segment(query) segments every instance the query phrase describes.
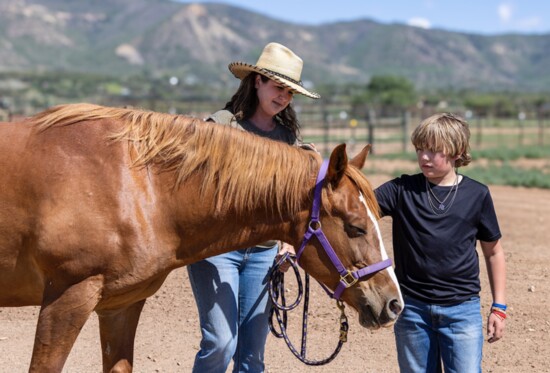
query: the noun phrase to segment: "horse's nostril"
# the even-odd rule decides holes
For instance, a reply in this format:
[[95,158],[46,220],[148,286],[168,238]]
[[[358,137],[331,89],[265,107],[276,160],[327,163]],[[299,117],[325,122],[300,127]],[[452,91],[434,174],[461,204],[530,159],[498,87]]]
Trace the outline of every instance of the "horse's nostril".
[[402,306],[399,301],[400,300],[394,299],[389,302],[388,307],[392,314],[396,317],[400,314],[402,310]]

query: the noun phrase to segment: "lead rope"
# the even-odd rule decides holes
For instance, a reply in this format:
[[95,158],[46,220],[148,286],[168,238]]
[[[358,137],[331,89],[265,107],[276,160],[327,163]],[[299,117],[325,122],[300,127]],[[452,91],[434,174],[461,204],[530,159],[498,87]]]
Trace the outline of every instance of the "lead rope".
[[[270,310],[269,327],[273,335],[278,338],[283,338],[291,351],[299,360],[307,365],[316,366],[324,365],[332,361],[339,353],[343,345],[347,340],[347,335],[349,328],[347,317],[344,312],[345,306],[340,300],[335,301],[341,313],[340,318],[340,333],[338,343],[333,353],[328,357],[322,360],[311,360],[306,357],[308,310],[309,308],[309,275],[305,272],[305,293],[299,269],[293,257],[287,254],[275,263],[270,274],[269,291],[272,302],[272,306]],[[290,340],[287,333],[287,312],[296,308],[302,300],[304,298],[302,321],[302,331],[301,350],[299,353]],[[286,305],[286,301],[284,283],[284,273],[279,271],[279,267],[286,261],[290,263],[296,276],[298,287],[298,293],[294,302],[289,306]],[[276,330],[273,323],[273,317],[275,314],[280,331]]]

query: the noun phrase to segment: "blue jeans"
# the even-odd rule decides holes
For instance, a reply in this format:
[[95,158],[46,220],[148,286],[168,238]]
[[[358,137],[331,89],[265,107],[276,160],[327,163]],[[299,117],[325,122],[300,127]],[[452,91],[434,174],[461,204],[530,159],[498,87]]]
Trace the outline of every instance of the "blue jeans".
[[206,259],[188,266],[188,274],[197,305],[200,319],[202,338],[199,351],[195,358],[193,373],[225,373],[233,357],[233,372],[251,372],[258,373],[264,371],[264,352],[266,339],[269,332],[268,320],[271,303],[268,292],[268,274],[277,252],[277,246],[270,248],[255,247],[231,252]]
[[464,302],[453,305],[440,305],[428,304],[409,297],[404,297],[405,307],[394,327],[400,372],[429,373],[441,372],[441,362],[446,373],[470,373],[481,372],[483,337],[483,330],[480,303],[480,299],[476,297]]

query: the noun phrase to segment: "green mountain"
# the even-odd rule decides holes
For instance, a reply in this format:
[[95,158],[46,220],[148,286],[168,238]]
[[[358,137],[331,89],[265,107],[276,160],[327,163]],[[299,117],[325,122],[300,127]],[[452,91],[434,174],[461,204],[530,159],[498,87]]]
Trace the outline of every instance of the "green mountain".
[[184,81],[208,84],[223,84],[232,78],[226,67],[229,62],[237,60],[254,62],[265,44],[273,40],[287,45],[305,60],[304,79],[318,83],[367,82],[372,75],[388,74],[404,76],[414,82],[417,88],[469,88],[479,90],[493,90],[546,91],[550,85],[550,34],[538,35],[514,34],[487,36],[434,29],[424,29],[398,24],[382,24],[368,19],[311,26],[284,22],[232,6],[214,3],[190,4],[161,0],[0,0],[0,72],[25,71],[87,72],[111,75],[136,74],[174,74]]

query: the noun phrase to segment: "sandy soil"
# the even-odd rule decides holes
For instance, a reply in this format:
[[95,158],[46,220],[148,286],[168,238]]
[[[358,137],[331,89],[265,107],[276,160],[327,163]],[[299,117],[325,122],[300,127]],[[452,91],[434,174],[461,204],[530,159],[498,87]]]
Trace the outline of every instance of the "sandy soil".
[[[550,273],[550,191],[491,186],[492,192],[504,237],[503,242],[508,262],[508,294],[509,316],[505,338],[494,344],[486,344],[484,348],[483,372],[550,372],[549,360],[550,352],[550,288],[548,284]],[[186,269],[178,269],[171,274],[161,289],[148,300],[142,315],[136,338],[135,372],[190,372],[200,338],[197,313],[188,283]],[[355,314],[348,309],[347,313],[350,320],[349,338],[338,357],[328,365],[320,367],[305,366],[294,357],[283,342],[269,335],[266,353],[266,372],[339,372],[343,370],[366,372],[398,372],[392,329],[370,332],[359,326]],[[31,354],[38,307],[0,308],[0,372],[26,372]],[[339,313],[334,305],[318,287],[313,287],[308,348],[311,358],[324,358],[337,343]],[[101,372],[101,362],[97,318],[94,314],[83,329],[66,363],[64,372]],[[482,302],[485,315],[491,302],[484,264],[482,261]],[[387,247],[391,252],[390,221],[384,219],[381,224]],[[387,176],[373,176],[371,180],[375,186],[387,179]],[[300,315],[291,315],[291,322],[299,323]]]

